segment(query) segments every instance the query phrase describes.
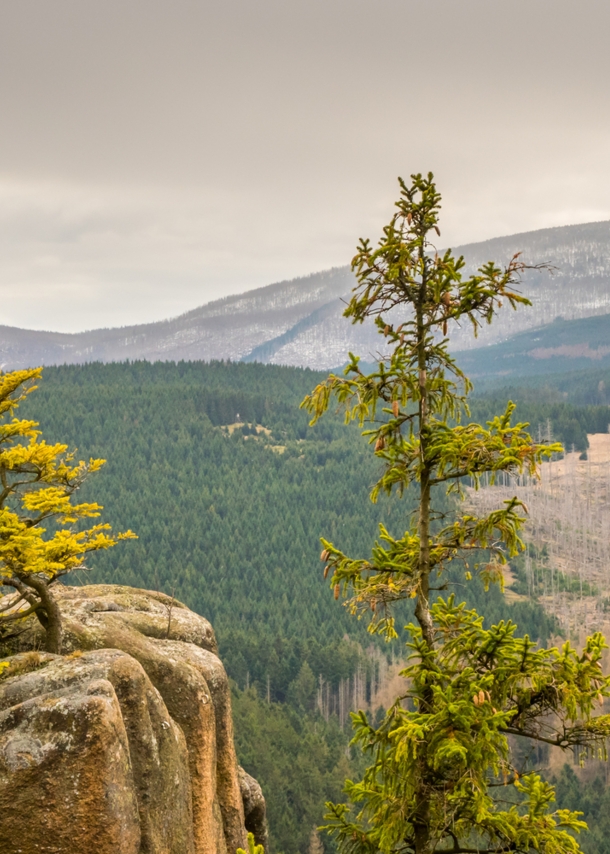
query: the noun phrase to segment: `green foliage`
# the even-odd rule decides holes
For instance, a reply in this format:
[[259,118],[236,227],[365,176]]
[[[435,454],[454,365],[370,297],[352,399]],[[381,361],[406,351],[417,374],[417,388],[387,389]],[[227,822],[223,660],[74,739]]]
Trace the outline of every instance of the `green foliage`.
[[346,737],[333,719],[329,722],[293,711],[287,706],[275,703],[269,704],[258,696],[256,690],[240,691],[234,688],[233,703],[237,750],[240,762],[248,772],[256,777],[266,795],[273,850],[285,854],[307,853],[311,828],[321,822],[324,801],[339,796],[346,775],[357,768],[346,759]]
[[[486,589],[485,580],[476,574],[469,580],[465,580],[463,568],[456,562],[448,569],[446,576],[447,585],[470,608],[480,613],[483,612],[485,626],[489,627],[503,620],[510,621],[516,625],[516,636],[521,637],[527,635],[538,643],[546,645],[550,638],[562,635],[557,619],[550,615],[534,600],[522,600],[507,604],[500,584],[491,584]],[[519,560],[519,556],[511,560],[511,569]],[[511,590],[521,592],[517,585],[512,585]],[[431,602],[436,598],[433,590],[431,597]]]
[[[476,423],[460,424],[461,415],[468,413],[465,396],[472,386],[448,351],[446,338],[439,339],[438,332],[446,333],[448,321],[468,318],[475,332],[482,321],[491,322],[496,308],[505,300],[515,307],[529,302],[512,289],[526,266],[515,257],[504,271],[490,261],[475,276],[462,280],[463,258],[454,258],[449,250],[442,256],[431,254],[428,233],[436,230],[441,199],[431,178],[415,176],[411,188],[402,182],[398,209],[375,251],[367,240],[362,240],[352,265],[360,285],[345,312],[356,324],[373,315],[391,353],[371,374],[363,374],[354,355],[341,377],[332,374],[302,401],[316,425],[334,397],[345,410],[345,421],[369,422],[375,426],[365,431],[384,467],[370,495],[374,503],[381,492],[403,491],[417,484],[419,495],[419,522],[397,540],[380,526],[382,545],[377,544],[372,561],[351,559],[324,539],[323,558],[332,570],[331,584],[352,592],[352,610],[371,609],[370,629],[394,636],[393,620],[384,616],[388,603],[410,597],[427,603],[431,576],[464,552],[489,549],[499,564],[522,547],[519,533],[524,521],[521,502],[515,499],[483,519],[464,514],[438,533],[433,544],[429,541],[432,491],[436,486],[459,495],[465,477],[478,484],[481,473],[491,474],[491,483],[499,472],[534,474],[541,459],[563,449],[533,442],[523,423],[511,424],[515,405],[510,401],[503,415],[492,418],[485,429]],[[500,576],[499,570],[489,563],[479,569],[489,580]],[[382,314],[403,310],[396,329]]]
[[[605,752],[605,740],[610,734],[610,716],[595,715],[596,707],[610,692],[610,678],[602,676],[601,657],[605,644],[599,633],[588,640],[581,656],[566,643],[561,651],[540,649],[527,637],[515,638],[515,625],[502,621],[486,629],[480,616],[451,597],[435,599],[435,592],[448,586],[451,564],[459,561],[487,587],[494,581],[502,583],[501,564],[524,548],[520,535],[528,509],[515,497],[483,518],[458,512],[450,520],[439,510],[438,491],[461,495],[465,479],[478,487],[482,475],[492,481],[501,473],[535,475],[540,461],[563,448],[534,441],[523,423],[512,423],[515,406],[510,401],[503,415],[489,418],[485,427],[473,422],[462,425],[470,384],[447,350],[448,320],[470,320],[475,334],[481,322],[491,322],[501,303],[528,304],[514,289],[525,266],[516,256],[504,270],[490,262],[468,279],[462,278],[463,259],[436,253],[428,235],[436,231],[440,200],[432,176],[413,175],[410,187],[401,180],[396,212],[375,250],[363,239],[352,263],[359,284],[344,314],[356,323],[373,316],[390,352],[372,373],[364,374],[353,355],[342,377],[332,374],[302,402],[316,424],[334,397],[346,412],[346,421],[372,425],[365,432],[384,468],[371,493],[372,502],[396,489],[417,494],[417,513],[403,536],[395,537],[382,525],[370,559],[352,558],[325,539],[322,554],[337,598],[343,590],[354,613],[368,616],[370,631],[396,637],[391,605],[412,598],[416,623],[409,626],[408,693],[398,698],[380,725],[371,723],[363,711],[354,716],[355,740],[373,759],[361,781],[345,784],[350,804],[328,803],[328,829],[338,840],[342,851],[358,854],[401,851],[499,854],[506,851],[578,852],[573,834],[586,826],[575,812],[553,808],[554,788],[535,773],[522,774],[509,750],[508,735],[592,753]],[[509,788],[508,804],[493,793]]]
[[[565,747],[595,739],[602,728],[610,732],[610,715],[591,721],[595,704],[610,693],[610,679],[601,676],[600,659],[605,645],[600,635],[590,638],[581,656],[567,643],[561,651],[538,649],[526,638],[514,639],[515,625],[502,622],[488,630],[482,629],[482,618],[450,599],[432,607],[433,620],[442,639],[433,650],[426,645],[420,628],[412,626],[411,663],[403,673],[410,680],[407,695],[396,702],[379,729],[373,729],[362,712],[356,719],[357,733],[355,741],[373,754],[373,762],[360,783],[347,783],[346,791],[355,805],[363,801],[371,825],[365,839],[373,850],[390,851],[413,834],[413,810],[408,807],[416,799],[422,759],[444,783],[428,789],[428,825],[434,839],[455,835],[456,839],[468,839],[473,832],[488,846],[514,841],[518,850],[577,850],[572,838],[560,828],[576,830],[584,826],[573,812],[547,809],[554,800],[553,788],[536,774],[525,774],[512,763],[507,735],[531,736]],[[498,809],[490,783],[500,785],[509,780],[521,797],[508,811]],[[344,822],[345,807],[332,808],[343,838],[349,843],[354,832],[354,823]],[[401,779],[401,786],[388,790],[388,779]],[[399,803],[401,821],[396,816]]]
[[250,833],[248,835],[248,852],[241,848],[237,848],[237,854],[264,854],[264,847],[261,845],[255,845],[254,834]]

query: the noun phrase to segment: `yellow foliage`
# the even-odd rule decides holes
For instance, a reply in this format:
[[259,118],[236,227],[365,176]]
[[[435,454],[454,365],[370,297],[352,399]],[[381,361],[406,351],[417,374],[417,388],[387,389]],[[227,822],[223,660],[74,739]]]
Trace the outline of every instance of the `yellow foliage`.
[[[113,547],[120,540],[136,537],[130,530],[115,536],[107,524],[97,524],[79,531],[79,520],[99,517],[102,507],[95,503],[75,503],[74,494],[88,476],[101,468],[106,461],[99,459],[77,462],[64,443],[48,444],[42,438],[36,422],[12,417],[20,402],[36,387],[33,382],[41,377],[41,368],[0,374],[0,417],[5,419],[0,425],[0,575],[6,579],[16,578],[27,584],[27,576],[36,575],[50,581],[69,572],[83,568],[87,553]],[[46,528],[49,521],[54,523],[52,533]]]

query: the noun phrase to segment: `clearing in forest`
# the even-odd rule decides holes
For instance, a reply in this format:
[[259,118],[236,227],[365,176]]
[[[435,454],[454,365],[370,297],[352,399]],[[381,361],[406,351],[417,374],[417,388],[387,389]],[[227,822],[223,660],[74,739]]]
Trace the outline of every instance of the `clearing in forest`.
[[511,562],[511,567],[506,576],[508,599],[536,596],[546,609],[557,617],[564,631],[576,637],[599,629],[607,633],[610,628],[610,434],[593,434],[588,437],[590,446],[585,460],[578,452],[567,453],[560,459],[542,463],[539,480],[503,477],[496,485],[483,484],[479,491],[469,488],[467,502],[478,514],[498,505],[498,501],[509,499],[516,495],[526,503],[530,513],[524,534],[528,547],[523,556]]

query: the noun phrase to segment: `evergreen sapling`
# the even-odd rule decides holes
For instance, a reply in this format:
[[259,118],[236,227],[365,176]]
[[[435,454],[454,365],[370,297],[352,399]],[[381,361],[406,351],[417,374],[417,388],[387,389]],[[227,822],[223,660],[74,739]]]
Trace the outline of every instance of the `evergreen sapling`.
[[528,637],[515,637],[516,626],[508,620],[486,629],[483,618],[450,595],[443,597],[450,565],[461,560],[466,577],[478,572],[486,585],[503,581],[503,564],[523,548],[521,534],[528,509],[515,497],[485,517],[459,511],[450,521],[435,512],[434,496],[440,489],[462,497],[465,482],[478,487],[484,474],[492,484],[499,473],[536,475],[541,461],[562,447],[533,441],[525,423],[514,422],[514,403],[484,426],[468,422],[467,396],[472,386],[448,351],[450,324],[469,322],[475,335],[483,322],[491,323],[503,303],[515,308],[530,304],[516,289],[527,266],[517,255],[504,268],[490,261],[471,276],[464,276],[465,259],[435,250],[441,199],[431,175],[415,175],[409,185],[400,180],[400,199],[377,247],[362,239],[352,263],[358,284],[344,314],[356,324],[373,317],[388,350],[374,371],[366,374],[353,354],[342,376],[332,374],[302,401],[315,423],[336,399],[349,421],[359,421],[384,467],[371,495],[374,502],[381,492],[416,490],[419,508],[408,529],[397,539],[382,525],[370,559],[351,558],[324,539],[322,557],[334,596],[345,595],[351,612],[368,618],[370,631],[396,638],[392,604],[403,599],[413,600],[415,622],[407,627],[409,637],[405,695],[397,698],[378,727],[362,711],[354,715],[355,741],[372,757],[362,780],[346,782],[347,804],[328,804],[327,830],[335,836],[342,852],[365,854],[397,852],[464,854],[541,851],[554,854],[580,851],[573,833],[585,827],[577,812],[553,808],[554,788],[536,772],[523,773],[510,749],[509,736],[604,757],[610,716],[596,713],[610,690],[610,679],[601,672],[604,638],[598,633],[589,638],[581,655],[568,643],[559,649],[541,649]]

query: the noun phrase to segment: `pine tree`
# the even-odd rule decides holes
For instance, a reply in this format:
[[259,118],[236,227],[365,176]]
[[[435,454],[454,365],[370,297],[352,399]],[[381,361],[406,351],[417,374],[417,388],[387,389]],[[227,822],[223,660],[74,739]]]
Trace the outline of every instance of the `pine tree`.
[[467,396],[472,386],[448,351],[448,330],[454,322],[471,322],[475,336],[482,322],[491,322],[503,302],[515,308],[529,303],[516,289],[526,265],[516,255],[504,269],[491,261],[469,277],[463,276],[464,260],[447,251],[440,256],[434,246],[441,200],[431,175],[413,175],[410,186],[401,180],[397,208],[376,249],[366,240],[361,241],[352,265],[359,283],[344,314],[356,323],[373,317],[389,351],[373,372],[366,374],[353,354],[343,376],[331,375],[302,402],[316,423],[335,398],[346,411],[346,421],[358,420],[384,467],[372,494],[373,502],[381,492],[416,490],[419,510],[406,532],[397,539],[382,525],[370,559],[352,559],[324,539],[322,556],[336,597],[344,594],[353,613],[368,617],[371,631],[397,637],[391,605],[401,599],[413,600],[415,622],[408,627],[409,662],[404,672],[408,687],[376,728],[363,711],[354,716],[355,739],[372,758],[362,781],[346,781],[347,804],[328,804],[328,827],[344,853],[400,852],[461,854],[544,851],[553,854],[580,850],[572,834],[585,826],[574,811],[553,810],[554,788],[534,772],[524,773],[510,749],[509,736],[605,756],[605,739],[610,733],[610,716],[595,714],[595,709],[610,692],[610,680],[602,674],[600,661],[605,644],[599,633],[588,639],[581,655],[567,642],[562,649],[540,649],[527,637],[515,637],[516,625],[507,621],[485,629],[483,618],[451,596],[434,598],[447,587],[449,566],[461,560],[466,578],[477,572],[487,584],[502,581],[502,564],[524,547],[520,535],[528,509],[514,497],[484,518],[458,511],[453,519],[439,518],[434,505],[440,489],[461,496],[466,481],[478,486],[484,474],[492,484],[499,473],[535,475],[542,459],[561,447],[534,442],[523,423],[513,423],[514,403],[484,426],[468,422]]

